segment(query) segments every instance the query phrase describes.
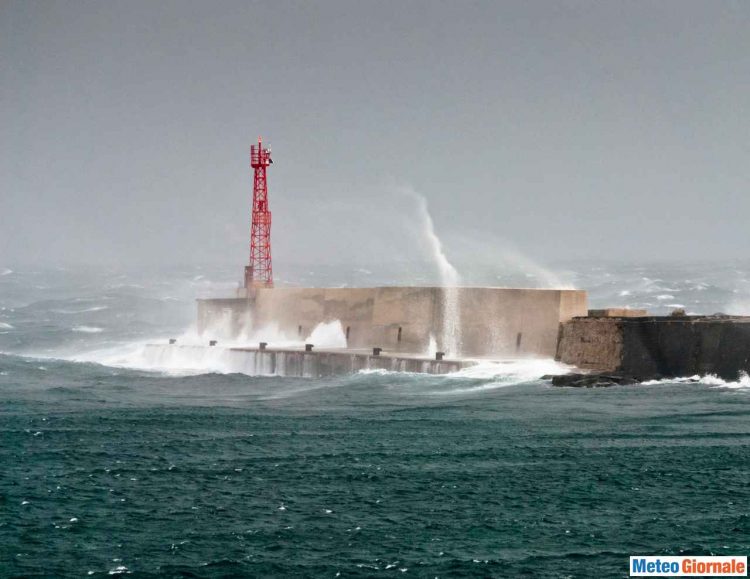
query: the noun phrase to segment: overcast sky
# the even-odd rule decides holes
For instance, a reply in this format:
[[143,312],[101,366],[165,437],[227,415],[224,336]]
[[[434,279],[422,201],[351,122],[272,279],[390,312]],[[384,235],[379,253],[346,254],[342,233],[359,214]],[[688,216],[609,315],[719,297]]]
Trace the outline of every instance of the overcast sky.
[[418,207],[407,188],[425,196],[448,256],[458,262],[471,258],[488,260],[508,249],[540,262],[598,256],[618,259],[745,257],[750,247],[750,1],[535,2],[343,1],[169,1],[45,2],[1,0],[0,5],[0,263],[246,263],[252,181],[247,157],[250,143],[260,135],[271,144],[275,161],[268,174],[275,262],[318,263],[423,258]]

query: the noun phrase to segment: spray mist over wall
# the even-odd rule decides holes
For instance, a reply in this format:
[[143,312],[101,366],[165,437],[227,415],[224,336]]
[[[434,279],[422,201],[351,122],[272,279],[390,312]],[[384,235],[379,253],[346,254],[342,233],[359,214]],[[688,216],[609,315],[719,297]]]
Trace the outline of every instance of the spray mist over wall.
[[406,193],[413,198],[417,206],[418,228],[419,233],[426,245],[432,259],[438,270],[440,277],[441,285],[445,287],[457,286],[460,282],[460,277],[456,269],[449,261],[444,252],[441,240],[436,233],[433,220],[429,212],[427,201],[425,197],[407,188]]

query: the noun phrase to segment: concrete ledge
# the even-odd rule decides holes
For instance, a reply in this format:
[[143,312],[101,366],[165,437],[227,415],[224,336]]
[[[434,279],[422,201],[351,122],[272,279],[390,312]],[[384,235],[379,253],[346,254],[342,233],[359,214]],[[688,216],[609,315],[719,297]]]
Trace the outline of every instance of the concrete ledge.
[[476,364],[471,361],[445,359],[440,361],[416,355],[382,353],[376,357],[371,351],[329,350],[307,351],[296,349],[223,348],[219,346],[148,344],[144,352],[148,365],[159,368],[199,368],[208,371],[234,372],[252,375],[270,375],[314,378],[355,373],[364,370],[380,370],[434,374],[447,374]]
[[608,308],[604,309],[592,309],[588,310],[588,317],[593,318],[601,318],[624,317],[630,318],[635,317],[644,317],[648,316],[647,310],[643,309],[615,308]]

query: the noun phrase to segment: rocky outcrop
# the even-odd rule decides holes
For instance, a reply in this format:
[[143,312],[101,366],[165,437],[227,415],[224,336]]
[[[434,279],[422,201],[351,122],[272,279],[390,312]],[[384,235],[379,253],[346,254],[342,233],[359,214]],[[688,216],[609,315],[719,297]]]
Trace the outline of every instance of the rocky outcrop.
[[711,374],[727,380],[737,380],[741,373],[750,371],[750,317],[716,315],[712,316],[662,316],[603,318],[581,317],[561,324],[556,359],[567,364],[601,373],[631,377],[639,381],[646,380]]
[[617,385],[631,385],[638,384],[638,380],[630,376],[619,375],[615,374],[595,373],[587,374],[575,373],[559,375],[547,377],[550,379],[553,386],[566,387],[584,387],[588,388],[601,387],[607,387]]

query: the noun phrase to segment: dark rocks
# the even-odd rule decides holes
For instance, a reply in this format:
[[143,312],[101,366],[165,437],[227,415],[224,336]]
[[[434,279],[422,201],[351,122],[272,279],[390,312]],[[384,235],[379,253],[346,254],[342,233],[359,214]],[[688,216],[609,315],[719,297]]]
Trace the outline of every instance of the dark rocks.
[[599,374],[632,377],[642,381],[664,378],[714,375],[724,380],[733,381],[743,372],[750,373],[750,317],[736,316],[689,316],[676,312],[680,315],[639,318],[576,318],[561,324],[556,359],[584,371],[591,371]]
[[552,385],[562,387],[583,387],[587,388],[606,387],[617,385],[631,385],[638,384],[638,380],[628,376],[612,374],[596,373],[587,374],[575,373],[561,375],[551,376]]

